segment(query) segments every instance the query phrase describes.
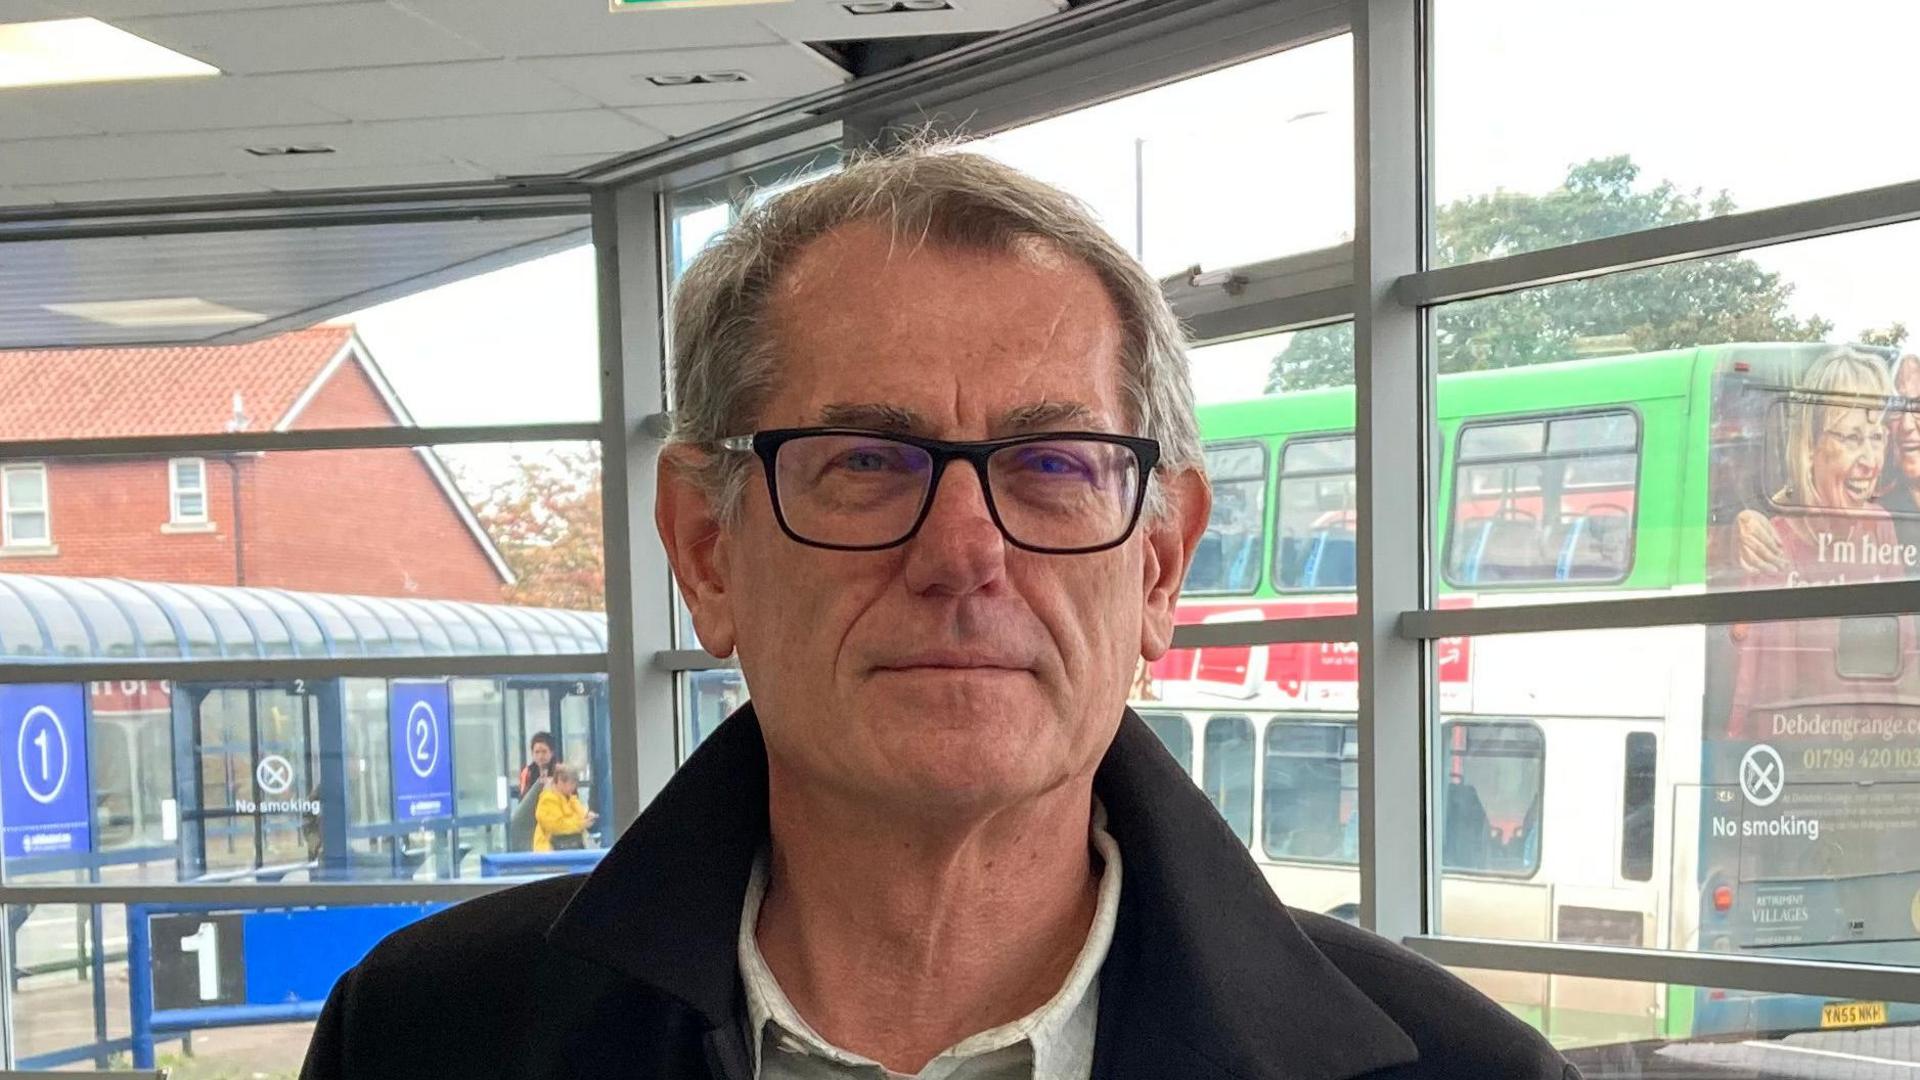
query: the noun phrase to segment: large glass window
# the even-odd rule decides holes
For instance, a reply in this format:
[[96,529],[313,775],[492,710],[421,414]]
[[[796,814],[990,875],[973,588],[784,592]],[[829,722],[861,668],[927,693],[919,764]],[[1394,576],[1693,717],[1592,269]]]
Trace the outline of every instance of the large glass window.
[[[1221,269],[1351,241],[1353,227],[1352,38],[1340,35],[1012,129],[970,145],[1083,198],[1117,240],[1159,277],[1197,266]],[[1224,177],[1240,177],[1251,197],[1211,198]],[[1276,196],[1257,194],[1270,181]]]
[[[1636,0],[1608,5],[1601,16],[1581,7],[1519,0],[1438,0],[1432,18],[1433,229],[1437,264],[1459,263],[1904,181],[1920,176],[1920,148],[1879,135],[1912,125],[1915,99],[1902,80],[1907,42],[1920,32],[1920,12],[1908,5],[1852,0],[1822,6],[1816,16],[1787,0],[1738,4]],[[1819,152],[1786,133],[1819,131]]]

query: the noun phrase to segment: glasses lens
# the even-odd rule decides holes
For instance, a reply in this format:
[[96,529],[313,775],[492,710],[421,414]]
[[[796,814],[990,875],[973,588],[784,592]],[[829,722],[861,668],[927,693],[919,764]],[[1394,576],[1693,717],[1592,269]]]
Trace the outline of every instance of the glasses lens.
[[932,474],[931,457],[926,450],[880,437],[853,435],[809,435],[784,442],[776,456],[776,485],[781,511],[790,530],[811,542],[854,547],[890,544],[905,536],[919,515]]
[[1109,545],[1123,538],[1131,526],[1142,480],[1137,456],[1125,445],[1095,440],[1061,439],[1018,444],[998,450],[989,460],[989,474],[995,506],[1009,535],[1022,544],[1039,548],[1071,550]]

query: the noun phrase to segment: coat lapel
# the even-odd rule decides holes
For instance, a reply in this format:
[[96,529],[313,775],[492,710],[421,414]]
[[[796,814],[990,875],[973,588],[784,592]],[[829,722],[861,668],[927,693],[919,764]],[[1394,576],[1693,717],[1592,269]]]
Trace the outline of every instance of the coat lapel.
[[1095,778],[1095,791],[1109,813],[1109,827],[1123,854],[1124,879],[1114,945],[1102,973],[1100,1022],[1095,1075],[1107,1080],[1175,1076],[1339,1080],[1418,1059],[1412,1039],[1324,956],[1280,903],[1244,847],[1141,720],[1129,710]]

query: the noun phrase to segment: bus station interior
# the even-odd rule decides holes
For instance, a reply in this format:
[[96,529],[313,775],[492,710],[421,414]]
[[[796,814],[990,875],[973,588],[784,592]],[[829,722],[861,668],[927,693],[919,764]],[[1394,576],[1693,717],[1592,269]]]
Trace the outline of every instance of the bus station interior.
[[[0,0],[0,965],[0,1069],[171,1069],[177,1078],[293,1077],[331,983],[388,930],[535,875],[586,871],[749,691],[736,663],[698,647],[654,529],[655,465],[671,408],[666,302],[689,261],[742,214],[865,151],[927,139],[990,155],[1073,193],[1160,282],[1187,336],[1214,511],[1185,583],[1172,653],[1139,670],[1130,702],[1217,809],[1285,904],[1354,921],[1451,969],[1541,1031],[1591,1078],[1908,1076],[1920,1065],[1920,341],[1920,143],[1900,138],[1920,111],[1907,77],[1920,11],[1878,0],[1627,0],[1607,5],[1475,0]],[[580,849],[546,850],[522,806],[523,767],[540,732],[599,817]]]

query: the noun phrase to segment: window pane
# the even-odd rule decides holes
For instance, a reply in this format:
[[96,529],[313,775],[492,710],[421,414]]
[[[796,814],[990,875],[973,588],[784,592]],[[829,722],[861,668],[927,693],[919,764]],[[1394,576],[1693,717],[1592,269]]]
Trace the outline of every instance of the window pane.
[[[1908,5],[1852,0],[1821,6],[1818,19],[1788,0],[1729,5],[1638,0],[1610,5],[1598,16],[1582,7],[1517,0],[1440,0],[1434,5],[1432,91],[1436,262],[1446,265],[1899,182],[1920,176],[1920,150],[1905,142],[1883,146],[1877,135],[1913,126],[1915,99],[1901,77],[1907,58],[1905,44],[1920,33],[1920,12]],[[1781,134],[1817,130],[1824,147],[1873,147],[1872,152],[1807,153],[1804,143]]]
[[731,175],[672,192],[668,197],[669,286],[682,274],[695,257],[736,219],[742,207],[753,207],[783,192],[838,169],[839,147],[829,147],[777,161],[749,172]]
[[198,459],[174,461],[174,483],[177,490],[184,492],[201,490],[204,486],[204,462]]
[[44,543],[50,538],[46,514],[42,512],[28,512],[14,511],[8,515],[10,541],[15,544],[35,544]]
[[[992,135],[971,146],[1067,190],[1089,204],[1115,238],[1159,277],[1197,265],[1217,269],[1337,245],[1353,238],[1352,37],[1342,35]],[[1284,176],[1284,198],[1218,198],[1221,183]]]
[[1357,734],[1353,724],[1326,724],[1277,720],[1267,725],[1263,788],[1263,845],[1267,856],[1277,859],[1321,860],[1350,863],[1357,860],[1359,836]]
[[182,493],[176,497],[176,517],[180,519],[200,519],[206,517],[206,509],[204,496],[198,493]]
[[1552,602],[1604,597],[1616,589],[1638,594],[1908,579],[1920,571],[1920,359],[1911,354],[1907,326],[1920,325],[1920,279],[1908,258],[1920,227],[1903,224],[1441,306],[1430,312],[1442,457],[1434,473],[1440,594],[1466,604],[1498,591],[1504,602]]
[[1274,573],[1279,589],[1295,591],[1352,591],[1357,573],[1357,493],[1353,469],[1354,441],[1350,436],[1289,441],[1285,448],[1279,488],[1279,521]]
[[1260,582],[1264,536],[1267,481],[1265,446],[1256,444],[1226,444],[1206,449],[1205,461],[1214,494],[1208,526],[1193,557],[1182,591],[1187,594],[1252,592]]
[[1215,716],[1206,721],[1203,766],[1203,789],[1243,844],[1252,843],[1254,780],[1253,724],[1246,716]]
[[[1470,674],[1455,693],[1436,741],[1433,785],[1448,794],[1435,838],[1443,865],[1441,927],[1444,933],[1920,966],[1920,930],[1913,907],[1920,876],[1920,627],[1912,616],[1488,636],[1470,641]],[[1486,826],[1466,825],[1478,804]]]
[[5,469],[7,503],[10,509],[18,511],[36,510],[45,507],[45,491],[46,475],[43,469],[38,467],[23,467]]
[[681,676],[680,699],[681,738],[683,755],[690,754],[729,716],[748,700],[747,688],[744,677],[738,670],[718,670],[687,672]]
[[[600,414],[595,265],[584,216],[371,224],[22,242],[9,248],[8,284],[0,296],[0,427],[14,439],[49,439],[360,427],[465,425],[597,420]],[[205,474],[174,478],[181,486],[202,487]],[[267,325],[295,328],[282,333],[249,333]],[[307,326],[315,311],[331,317]]]

